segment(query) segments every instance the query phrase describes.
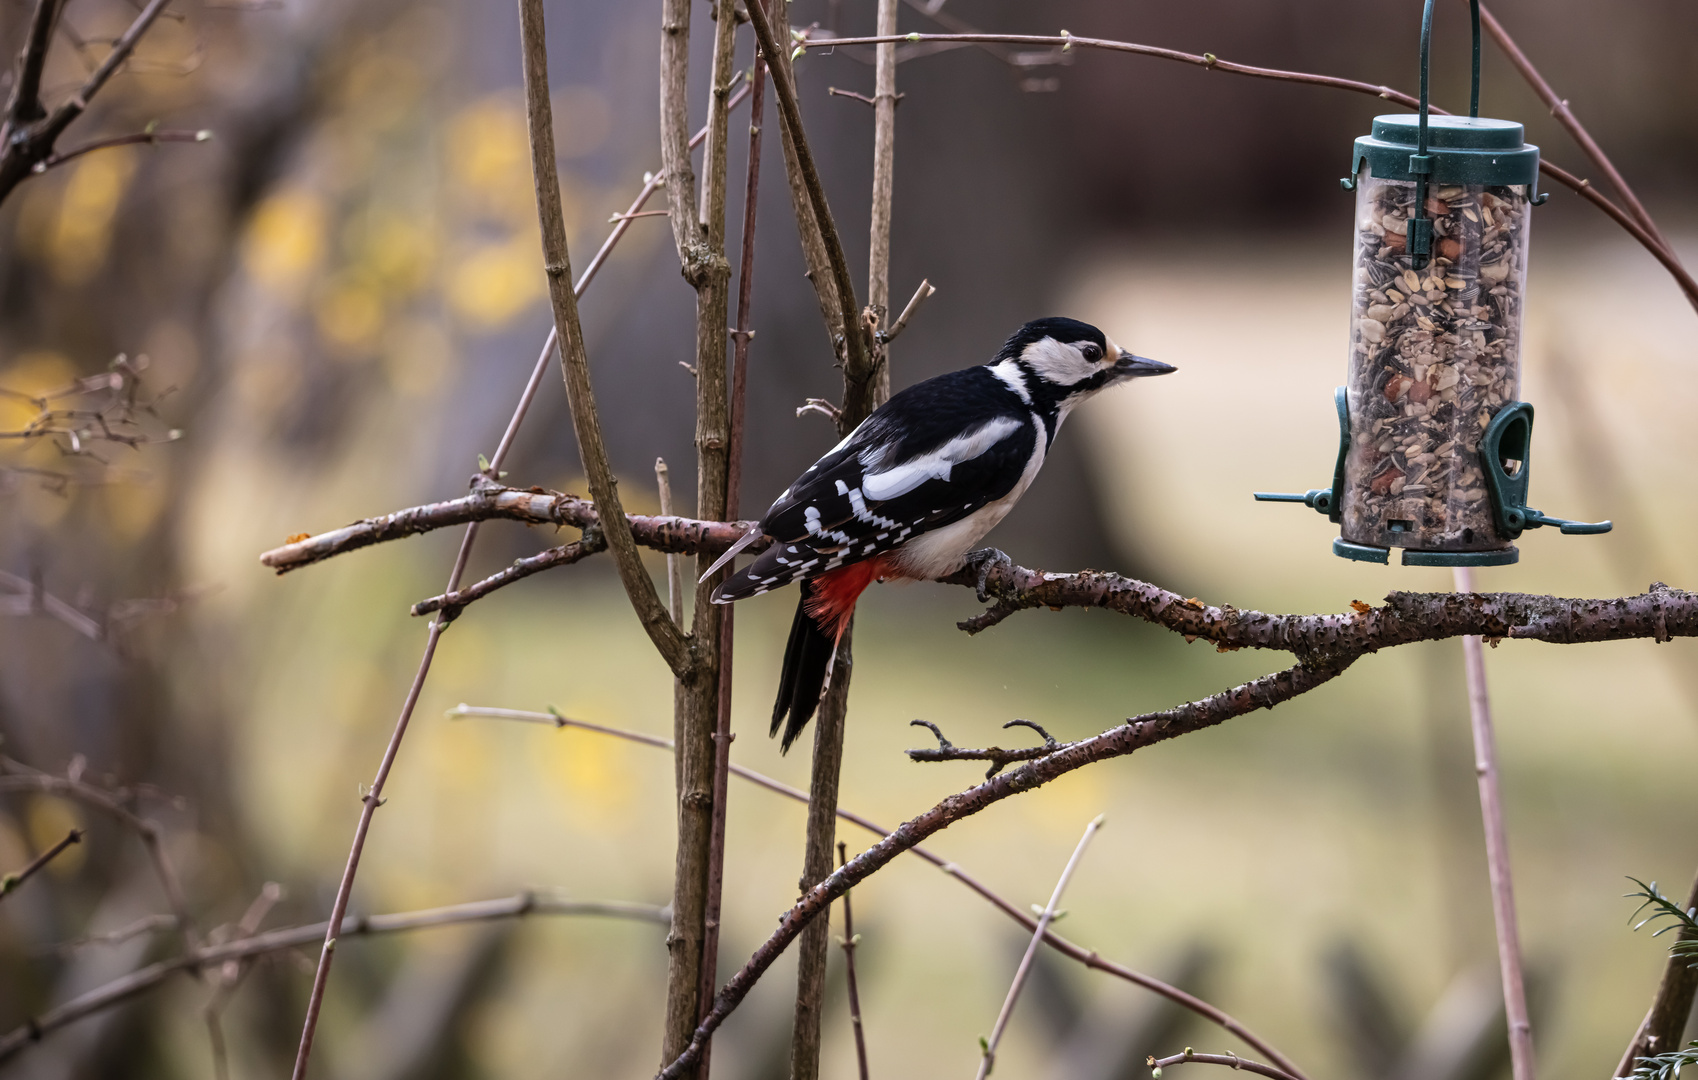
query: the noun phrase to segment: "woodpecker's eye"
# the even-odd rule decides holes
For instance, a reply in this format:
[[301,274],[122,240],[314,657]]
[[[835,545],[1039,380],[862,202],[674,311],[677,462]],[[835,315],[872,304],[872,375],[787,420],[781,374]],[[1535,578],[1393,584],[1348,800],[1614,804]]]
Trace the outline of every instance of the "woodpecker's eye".
[[1102,349],[1094,343],[1087,343],[1082,346],[1082,356],[1088,361],[1093,362],[1100,360],[1103,354]]

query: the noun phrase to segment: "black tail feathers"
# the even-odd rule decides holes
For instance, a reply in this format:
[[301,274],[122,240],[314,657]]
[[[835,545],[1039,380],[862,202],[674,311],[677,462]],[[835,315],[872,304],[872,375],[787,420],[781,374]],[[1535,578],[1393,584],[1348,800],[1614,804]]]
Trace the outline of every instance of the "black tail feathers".
[[781,752],[786,752],[808,724],[817,709],[835,649],[835,642],[808,615],[806,608],[812,593],[811,584],[804,581],[786,649],[769,735],[778,736],[782,726]]

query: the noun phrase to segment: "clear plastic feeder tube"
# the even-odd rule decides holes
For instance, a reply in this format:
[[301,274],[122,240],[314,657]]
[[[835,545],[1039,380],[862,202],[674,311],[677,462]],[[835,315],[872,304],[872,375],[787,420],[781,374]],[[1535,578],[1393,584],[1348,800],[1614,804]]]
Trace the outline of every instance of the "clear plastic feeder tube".
[[1342,491],[1342,537],[1355,544],[1433,551],[1485,551],[1508,548],[1511,540],[1497,532],[1479,453],[1481,438],[1493,415],[1519,396],[1521,337],[1530,204],[1528,185],[1428,184],[1426,210],[1434,225],[1430,256],[1412,259],[1406,243],[1416,190],[1414,181],[1376,178],[1365,161],[1358,172],[1348,387],[1351,441]]

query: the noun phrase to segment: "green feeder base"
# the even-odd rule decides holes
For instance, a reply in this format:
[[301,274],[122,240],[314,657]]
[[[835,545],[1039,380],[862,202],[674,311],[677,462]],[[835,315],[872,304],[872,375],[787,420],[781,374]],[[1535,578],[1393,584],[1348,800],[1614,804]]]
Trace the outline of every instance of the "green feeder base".
[[[1473,552],[1439,552],[1404,549],[1401,561],[1404,566],[1498,566],[1516,564],[1520,558],[1518,549],[1512,546],[1501,550]],[[1390,549],[1354,543],[1336,537],[1333,541],[1333,554],[1348,560],[1389,564]]]
[[1340,538],[1334,538],[1332,547],[1333,553],[1338,556],[1349,560],[1387,564],[1389,560],[1389,549],[1353,543]]
[[1515,564],[1519,559],[1519,549],[1512,546],[1501,550],[1471,552],[1442,552],[1405,550],[1402,557],[1402,564],[1408,566],[1499,566]]

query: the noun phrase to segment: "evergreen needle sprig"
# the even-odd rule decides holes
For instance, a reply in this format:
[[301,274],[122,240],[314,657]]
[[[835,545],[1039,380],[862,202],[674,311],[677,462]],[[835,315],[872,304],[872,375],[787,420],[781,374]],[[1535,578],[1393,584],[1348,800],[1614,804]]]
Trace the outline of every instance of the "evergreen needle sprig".
[[[1672,920],[1655,928],[1652,936],[1657,937],[1670,931],[1679,931],[1679,938],[1670,949],[1671,956],[1693,958],[1693,967],[1698,967],[1698,908],[1688,910],[1660,892],[1655,882],[1648,884],[1630,876],[1629,879],[1639,886],[1640,890],[1623,895],[1642,899],[1641,905],[1634,911],[1633,919],[1651,907],[1652,912],[1633,926],[1634,931],[1663,918]],[[1698,1059],[1688,1051],[1679,1051],[1663,1057],[1687,1055],[1687,1060],[1680,1064],[1696,1064]]]
[[1693,1041],[1685,1049],[1640,1059],[1629,1080],[1679,1080],[1683,1069],[1688,1066],[1698,1066],[1698,1041]]

